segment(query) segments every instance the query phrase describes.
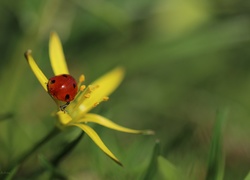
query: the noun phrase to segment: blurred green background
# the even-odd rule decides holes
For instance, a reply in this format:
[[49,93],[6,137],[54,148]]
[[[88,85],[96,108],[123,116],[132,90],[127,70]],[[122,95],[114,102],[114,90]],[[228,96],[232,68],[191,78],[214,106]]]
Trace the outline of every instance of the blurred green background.
[[[94,128],[114,154],[123,162],[124,168],[119,167],[103,154],[86,135],[73,151],[59,164],[59,169],[71,179],[142,179],[146,173],[149,164],[156,139],[160,140],[161,154],[186,175],[198,179],[205,179],[210,143],[217,110],[227,107],[229,110],[223,133],[223,150],[225,154],[225,179],[244,179],[250,170],[250,112],[250,9],[250,1],[237,0],[200,0],[158,0],[154,1],[146,0],[73,0],[15,1],[0,0],[0,50],[1,54],[0,65],[0,95],[1,99],[0,118],[0,171],[8,171],[4,168],[11,161],[27,150],[54,127],[56,119],[50,115],[56,108],[52,100],[43,90],[27,64],[23,55],[27,49],[32,49],[34,58],[48,78],[53,76],[49,61],[48,50],[49,35],[52,30],[56,30],[62,41],[65,54],[71,74],[76,77],[83,73],[86,75],[86,85],[119,64],[126,68],[126,77],[121,86],[111,96],[109,101],[101,104],[93,111],[111,119],[118,124],[137,129],[151,129],[156,132],[156,136],[131,135],[96,126]],[[42,154],[47,158],[59,150],[60,145],[73,139],[79,131],[75,130],[60,135],[42,148],[23,165],[21,174],[29,173],[36,166],[41,166],[38,156]]]

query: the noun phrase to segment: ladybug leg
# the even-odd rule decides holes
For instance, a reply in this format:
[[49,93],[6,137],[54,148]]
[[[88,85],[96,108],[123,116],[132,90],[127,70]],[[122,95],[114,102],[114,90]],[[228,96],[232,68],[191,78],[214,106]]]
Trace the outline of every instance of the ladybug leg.
[[66,104],[62,105],[60,105],[60,109],[61,111],[65,111],[66,107],[70,104],[70,102],[66,102]]

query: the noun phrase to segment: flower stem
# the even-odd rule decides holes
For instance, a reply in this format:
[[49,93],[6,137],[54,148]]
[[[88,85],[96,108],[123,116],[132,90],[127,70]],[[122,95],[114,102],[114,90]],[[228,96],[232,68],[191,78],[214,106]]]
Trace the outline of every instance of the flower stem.
[[55,127],[50,131],[50,132],[39,141],[29,150],[25,153],[18,159],[7,168],[7,169],[11,171],[11,170],[15,168],[21,164],[37,150],[50,140],[58,134],[59,134],[60,130],[59,128]]
[[14,114],[9,112],[8,113],[0,114],[0,121],[6,120],[14,117]]
[[[41,174],[46,170],[50,170],[51,172],[51,179],[55,179],[54,175],[55,176],[63,176],[63,174],[59,174],[61,173],[57,170],[58,163],[59,164],[73,151],[80,141],[84,135],[86,133],[82,132],[74,139],[74,140],[70,142],[60,149],[59,153],[55,154],[55,156],[51,159],[47,161],[47,165],[50,166],[49,168],[45,166],[43,166],[38,169],[30,174],[25,178],[30,179],[36,179],[34,178]],[[61,179],[63,179],[62,177]]]

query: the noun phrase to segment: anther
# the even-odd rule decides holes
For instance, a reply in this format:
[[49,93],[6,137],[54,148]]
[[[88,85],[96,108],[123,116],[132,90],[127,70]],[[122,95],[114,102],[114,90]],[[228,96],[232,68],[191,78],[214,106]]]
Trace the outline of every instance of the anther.
[[85,98],[89,98],[91,94],[89,93],[88,93],[84,95]]
[[85,77],[82,73],[82,75],[80,75],[79,80],[80,84],[81,83],[85,81]]
[[85,85],[81,85],[79,89],[81,91],[82,91],[87,87]]
[[99,102],[95,102],[97,103],[94,103],[93,107],[97,107],[95,106],[99,105]]
[[103,97],[103,101],[108,101],[109,99],[109,97],[105,96],[107,97]]
[[98,87],[99,89],[99,85],[89,85],[89,91],[91,92],[97,89]]

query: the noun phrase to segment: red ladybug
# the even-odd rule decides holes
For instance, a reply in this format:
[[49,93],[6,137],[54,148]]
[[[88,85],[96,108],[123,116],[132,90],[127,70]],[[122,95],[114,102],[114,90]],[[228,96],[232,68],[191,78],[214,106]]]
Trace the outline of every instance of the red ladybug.
[[47,89],[49,94],[54,98],[60,101],[63,101],[67,103],[64,105],[60,106],[61,110],[63,110],[69,105],[70,101],[74,100],[75,97],[78,91],[77,83],[75,79],[70,75],[66,74],[61,74],[63,75],[58,75],[50,78],[47,84]]

